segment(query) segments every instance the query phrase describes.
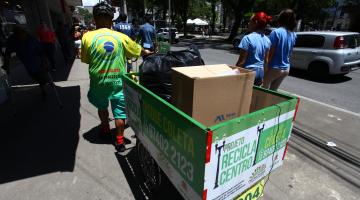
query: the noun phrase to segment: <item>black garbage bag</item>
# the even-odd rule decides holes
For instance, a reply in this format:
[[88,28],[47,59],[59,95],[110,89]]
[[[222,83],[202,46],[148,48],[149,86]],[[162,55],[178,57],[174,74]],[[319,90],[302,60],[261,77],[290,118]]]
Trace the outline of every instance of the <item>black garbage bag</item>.
[[148,57],[144,60],[140,67],[140,83],[148,89],[156,94],[165,100],[171,102],[172,87],[171,74],[171,68],[175,67],[196,66],[200,65],[204,65],[204,61],[202,59],[199,51],[196,45],[191,45],[187,50],[177,51],[170,51],[166,54],[155,54]]

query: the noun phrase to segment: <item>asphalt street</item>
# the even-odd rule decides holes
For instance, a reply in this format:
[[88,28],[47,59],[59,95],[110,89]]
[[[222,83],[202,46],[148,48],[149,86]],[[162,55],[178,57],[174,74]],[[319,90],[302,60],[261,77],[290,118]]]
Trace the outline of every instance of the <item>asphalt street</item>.
[[[284,81],[280,88],[282,90],[328,104],[347,110],[357,113],[360,113],[360,90],[357,88],[360,84],[360,72],[359,68],[354,68],[352,72],[344,76],[334,76],[325,81],[318,81],[310,80],[305,71],[299,70],[292,70],[290,75]],[[195,42],[188,40],[190,41],[181,42],[173,46],[172,50],[183,49],[191,44],[196,44],[199,48],[202,56],[206,64],[219,64],[223,63],[231,65],[235,65],[237,61],[239,53],[232,48],[233,45],[216,42],[210,42],[202,40],[196,40]]]

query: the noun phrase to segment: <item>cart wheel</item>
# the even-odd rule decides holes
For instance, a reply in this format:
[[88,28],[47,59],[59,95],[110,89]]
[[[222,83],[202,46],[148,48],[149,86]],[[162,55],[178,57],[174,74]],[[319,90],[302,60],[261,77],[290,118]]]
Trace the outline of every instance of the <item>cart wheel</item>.
[[137,147],[138,157],[142,171],[146,187],[152,194],[156,194],[159,190],[161,183],[162,177],[160,168],[147,150],[143,145],[142,143],[138,141],[137,143]]

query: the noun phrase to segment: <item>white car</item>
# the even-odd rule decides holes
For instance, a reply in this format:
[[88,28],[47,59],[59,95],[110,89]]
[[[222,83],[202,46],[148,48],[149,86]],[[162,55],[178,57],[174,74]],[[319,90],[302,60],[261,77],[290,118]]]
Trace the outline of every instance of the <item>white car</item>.
[[[158,38],[161,39],[168,41],[169,41],[169,28],[161,28],[157,30],[157,34],[156,32]],[[177,42],[179,38],[178,35],[177,29],[175,28],[171,28],[171,38],[172,42]]]
[[311,76],[318,78],[325,78],[330,74],[346,74],[350,72],[352,66],[360,64],[360,34],[355,32],[346,32],[324,31],[320,31],[318,32],[297,32],[297,40],[291,56],[291,67],[306,70],[309,72]]

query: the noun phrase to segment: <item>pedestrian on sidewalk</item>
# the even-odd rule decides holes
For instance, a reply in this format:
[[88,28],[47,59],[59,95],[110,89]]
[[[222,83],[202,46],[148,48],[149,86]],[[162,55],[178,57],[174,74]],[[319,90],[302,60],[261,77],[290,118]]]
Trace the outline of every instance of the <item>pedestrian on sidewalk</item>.
[[75,26],[74,29],[74,36],[75,52],[75,56],[76,58],[80,58],[81,52],[81,35],[82,37],[80,30],[80,26]]
[[[136,37],[135,32],[132,25],[131,24],[127,22],[127,15],[125,14],[120,14],[119,17],[120,22],[115,25],[114,25],[113,29],[126,35],[131,38],[131,39],[135,41]],[[127,60],[127,72],[133,71],[132,70],[132,63],[130,59],[128,57]]]
[[55,44],[56,39],[55,34],[55,32],[49,28],[47,24],[43,21],[40,22],[40,27],[38,28],[37,33],[39,39],[41,43],[50,65],[52,71],[56,71],[55,54],[56,49]]
[[276,91],[279,87],[282,82],[289,73],[290,67],[290,56],[294,47],[296,39],[296,35],[294,32],[296,25],[296,16],[293,10],[289,9],[284,9],[279,15],[278,19],[278,23],[280,27],[272,31],[270,35],[271,46],[269,54],[269,62],[268,67],[265,71],[265,74],[263,87],[269,89]]
[[264,69],[267,64],[268,60],[268,56],[271,43],[267,36],[265,34],[265,29],[266,25],[270,22],[272,18],[263,12],[258,12],[252,16],[248,25],[249,30],[251,33],[247,35],[242,39],[240,45],[239,43],[240,53],[239,58],[236,64],[236,66],[245,68],[256,72],[255,80],[254,85],[258,86],[262,85],[264,76]]
[[151,16],[150,15],[146,15],[145,18],[145,24],[144,24],[140,27],[139,34],[140,36],[142,41],[141,42],[143,48],[148,50],[150,51],[154,51],[156,46],[155,41],[156,37],[155,32],[156,34],[155,28],[150,24],[151,18]]
[[127,15],[122,13],[122,14],[119,15],[119,18],[120,22],[114,25],[113,29],[126,35],[132,39],[133,40],[135,40],[136,37],[134,29],[132,25],[133,24],[128,23],[127,20]]
[[125,104],[121,76],[125,71],[125,57],[138,57],[142,55],[146,56],[152,53],[144,49],[124,34],[112,30],[112,21],[114,14],[114,10],[112,6],[105,2],[100,2],[93,7],[93,14],[96,26],[96,30],[87,33],[83,36],[82,41],[81,61],[85,63],[89,64],[90,86],[88,94],[88,99],[98,110],[98,114],[101,121],[101,127],[100,136],[107,138],[110,138],[109,113],[107,108],[110,100],[113,115],[115,119],[116,131],[116,135],[114,143],[117,151],[122,152],[125,150],[124,139],[124,128],[126,116],[125,111]]
[[8,38],[6,50],[5,49],[4,65],[3,67],[8,74],[10,74],[10,62],[11,54],[15,51],[16,55],[23,64],[27,71],[30,77],[39,83],[42,95],[45,100],[46,97],[45,84],[50,82],[49,78],[47,74],[47,59],[41,44],[36,38],[32,36],[28,33],[20,26],[16,26],[13,31],[13,34]]

